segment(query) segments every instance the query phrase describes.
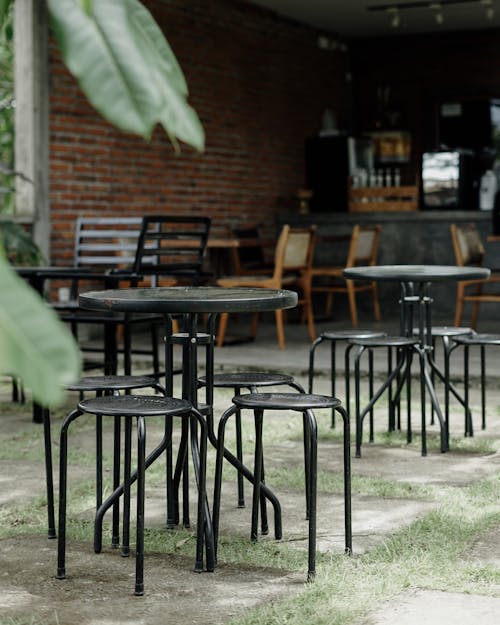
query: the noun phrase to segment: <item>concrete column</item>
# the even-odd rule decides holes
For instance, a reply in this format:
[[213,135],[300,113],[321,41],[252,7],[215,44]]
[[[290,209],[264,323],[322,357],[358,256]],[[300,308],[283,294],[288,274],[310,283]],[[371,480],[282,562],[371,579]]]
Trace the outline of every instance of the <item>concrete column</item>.
[[15,112],[15,169],[22,175],[16,177],[16,216],[24,222],[33,221],[33,237],[47,259],[50,260],[50,220],[49,187],[48,94],[48,20],[45,0],[14,0],[14,74],[16,107]]

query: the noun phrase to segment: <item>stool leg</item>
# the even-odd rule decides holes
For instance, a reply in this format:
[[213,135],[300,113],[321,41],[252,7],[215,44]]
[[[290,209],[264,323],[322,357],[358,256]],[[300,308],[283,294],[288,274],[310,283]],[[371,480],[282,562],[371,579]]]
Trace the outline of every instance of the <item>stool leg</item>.
[[306,514],[306,519],[310,520],[311,496],[311,475],[310,471],[311,461],[311,444],[309,431],[308,416],[304,410],[303,415],[303,437],[304,457],[305,479]]
[[263,415],[263,410],[261,409],[254,410],[255,432],[255,445],[254,468],[253,498],[252,507],[251,536],[251,540],[255,542],[258,538],[258,522],[260,495],[260,491],[262,472],[262,462],[263,456],[262,437]]
[[447,445],[449,445],[449,418],[450,414],[449,407],[450,379],[450,356],[453,349],[448,342],[447,344],[444,344],[444,381],[445,387],[444,391],[445,393],[444,397],[445,401],[445,423],[446,437]]
[[122,556],[126,557],[129,556],[130,550],[130,512],[131,478],[131,446],[132,424],[132,417],[126,417],[125,420],[124,443],[124,468],[123,503]]
[[411,365],[413,358],[413,352],[408,349],[406,351],[407,370],[406,368],[406,381],[407,403],[407,442],[408,444],[412,442],[412,433],[411,410]]
[[144,521],[145,487],[145,456],[146,434],[145,422],[143,417],[137,417],[137,447],[138,451],[137,466],[137,498],[136,543],[136,565],[135,596],[142,596],[144,593],[143,571],[144,563]]
[[[206,541],[206,565],[207,571],[213,571],[215,567],[215,545],[213,524],[210,518],[210,511],[207,504],[206,491],[206,468],[208,431],[207,424],[203,416],[197,411],[193,410],[191,419],[192,445],[192,452],[196,481],[197,479],[198,495],[197,520],[197,540],[195,572],[203,572],[203,558],[204,536]],[[200,440],[198,446],[198,440],[196,422],[200,425]]]
[[[395,431],[396,426],[395,422],[394,413],[392,409],[393,405],[393,398],[392,383],[388,388],[388,431],[390,432]],[[390,375],[393,369],[393,351],[391,347],[388,347],[387,354],[388,377]]]
[[472,425],[472,418],[469,406],[469,359],[470,355],[469,346],[465,344],[464,349],[464,397],[465,419],[465,436],[473,436]]
[[425,356],[423,351],[419,351],[420,369],[420,377],[421,421],[421,436],[422,440],[421,445],[421,456],[427,456],[426,433],[426,421],[425,398],[425,380],[424,376],[425,364]]
[[350,402],[350,353],[354,345],[351,344],[346,347],[344,357],[344,361],[345,373],[344,377],[345,387],[345,408],[349,414],[351,409]]
[[50,412],[48,408],[42,409],[42,414],[44,433],[44,449],[45,461],[46,483],[47,503],[48,525],[48,539],[56,538],[55,524],[54,501],[53,472],[52,456],[51,435]]
[[352,522],[351,499],[351,472],[350,449],[350,425],[349,414],[342,406],[338,406],[336,409],[340,414],[343,420],[343,451],[344,473],[344,508],[345,530],[345,553],[352,556]]
[[317,426],[315,417],[312,410],[305,411],[306,434],[308,439],[309,455],[309,462],[307,463],[309,476],[308,484],[306,490],[309,490],[309,511],[308,546],[308,572],[307,577],[308,581],[312,581],[315,576],[316,544],[316,510],[317,488]]
[[[267,512],[267,506],[266,497],[261,487],[260,497],[261,519],[261,535],[268,535],[269,531],[268,519]],[[265,481],[264,456],[262,459],[261,478],[261,484],[264,485]]]
[[[236,444],[236,454],[239,461],[243,462],[242,433],[241,416],[241,412],[238,408],[235,414]],[[244,492],[243,477],[241,473],[237,470],[237,481],[238,503],[238,508],[244,508],[245,506]],[[240,395],[240,389],[235,387],[234,391],[236,396]]]
[[[332,341],[331,344],[331,396],[336,398],[336,341]],[[331,427],[335,428],[336,423],[335,422],[335,411],[332,407],[331,412]]]
[[[374,368],[374,359],[373,350],[369,348],[368,352],[369,368],[369,399],[371,400],[373,396],[374,392],[373,372]],[[369,441],[372,442],[374,441],[374,410],[373,405],[369,412]]]
[[[485,346],[481,344],[480,349],[481,371],[481,408],[482,412],[481,427],[484,430],[486,427],[486,379],[485,368],[486,364],[485,357]],[[472,431],[472,419],[471,421],[471,433]]]
[[309,354],[309,358],[308,381],[308,392],[313,394],[314,365],[315,355],[315,351],[317,347],[324,339],[320,336],[311,344]]
[[[261,535],[268,535],[269,531],[266,496],[261,488],[260,498],[261,518]],[[265,479],[264,456],[262,459],[261,480],[261,484],[265,484]],[[249,389],[253,393],[257,393],[258,391],[257,387],[253,386]],[[238,408],[235,416],[241,420],[241,412]],[[238,478],[242,480],[244,475],[238,470]],[[242,457],[238,459],[242,465]],[[300,387],[300,385],[295,385]]]
[[69,424],[83,413],[77,409],[69,414],[64,421],[61,428],[60,441],[59,483],[59,502],[58,537],[57,570],[57,579],[65,579],[65,559],[66,547],[65,543],[66,531],[66,507],[67,485],[67,437]]
[[[121,446],[120,442],[121,438],[121,422],[120,417],[114,417],[114,448],[113,471],[113,491],[120,485],[120,458]],[[119,499],[113,504],[112,521],[112,546],[116,548],[118,547],[120,542],[119,529],[119,518],[120,514]]]
[[167,529],[174,529],[178,521],[178,501],[176,506],[176,498],[174,492],[173,458],[172,444],[173,424],[173,419],[170,415],[165,418],[165,437],[167,441],[166,452],[166,487],[167,509]]
[[362,432],[362,427],[363,423],[361,418],[360,409],[360,359],[363,352],[364,348],[360,346],[355,357],[355,404],[356,426],[356,457],[361,458]]
[[217,555],[218,536],[220,508],[222,476],[224,453],[224,446],[225,428],[228,418],[236,412],[236,406],[233,405],[224,412],[219,422],[217,438],[217,449],[215,470],[213,506],[212,516],[214,536],[215,555]]
[[[183,524],[184,528],[190,528],[189,501],[189,465],[188,454],[186,453],[184,457],[183,474]],[[189,427],[189,425],[186,421],[186,426]]]
[[[96,511],[102,505],[103,486],[103,457],[102,434],[102,416],[97,414],[96,419]],[[99,396],[98,392],[97,396]]]

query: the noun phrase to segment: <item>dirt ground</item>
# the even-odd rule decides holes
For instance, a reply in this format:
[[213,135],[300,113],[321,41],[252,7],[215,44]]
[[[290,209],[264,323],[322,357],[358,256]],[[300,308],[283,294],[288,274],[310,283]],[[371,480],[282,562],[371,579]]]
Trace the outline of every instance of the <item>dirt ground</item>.
[[[283,569],[221,563],[214,573],[194,574],[192,558],[145,551],[145,597],[133,597],[135,557],[123,558],[118,550],[105,546],[101,555],[94,554],[90,543],[70,540],[67,547],[67,580],[56,580],[56,540],[24,534],[16,538],[0,540],[0,624],[65,625],[111,625],[128,623],[154,625],[221,624],[252,608],[301,592],[305,582],[305,572],[291,572]],[[362,459],[352,459],[352,475],[365,475],[406,482],[465,485],[484,476],[499,473],[500,454],[431,453],[424,459],[417,448],[364,445]],[[429,501],[361,496],[353,496],[353,527],[354,557],[368,550],[431,509],[436,504]],[[0,460],[0,513],[44,493],[44,475],[42,462]],[[319,493],[318,510],[318,551],[342,554],[344,547],[342,497],[340,493]],[[303,516],[304,498],[302,490],[280,489],[278,494],[283,505],[284,537],[294,548],[305,550],[307,546],[307,524]],[[237,509],[231,476],[227,475],[221,515],[221,537],[226,532],[248,536],[250,507]],[[266,458],[277,467],[300,466],[302,455],[300,440],[291,440],[266,447]],[[164,492],[159,486],[148,489],[146,507],[146,527],[161,527],[164,521]],[[326,439],[320,443],[319,462],[322,471],[341,472],[342,456],[340,443]],[[30,414],[3,414],[3,435],[13,430],[19,435],[39,426],[31,423]],[[91,433],[78,436],[78,448],[84,450],[93,448]],[[489,551],[500,553],[500,531],[489,536]],[[490,423],[487,436],[500,437],[500,424]],[[454,428],[460,433],[463,416],[458,412]],[[81,476],[91,477],[93,468],[87,467]],[[271,545],[274,540],[272,534],[262,539]],[[92,519],[92,509],[81,513]]]

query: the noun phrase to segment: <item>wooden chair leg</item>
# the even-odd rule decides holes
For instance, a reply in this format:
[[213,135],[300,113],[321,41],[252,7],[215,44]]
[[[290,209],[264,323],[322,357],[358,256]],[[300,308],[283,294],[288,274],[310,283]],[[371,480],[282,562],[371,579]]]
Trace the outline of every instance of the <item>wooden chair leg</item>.
[[283,310],[276,310],[275,313],[276,327],[277,331],[278,343],[280,349],[285,349],[285,339],[283,317]]
[[258,326],[260,319],[260,314],[258,313],[253,313],[252,315],[251,322],[250,335],[252,339],[255,339],[257,334]]
[[333,293],[331,292],[327,292],[326,296],[325,309],[325,314],[328,318],[330,316],[332,307],[333,299]]
[[349,305],[351,321],[353,327],[356,327],[358,324],[357,309],[355,295],[354,284],[352,280],[347,280],[346,282],[347,290]]
[[457,286],[457,293],[456,306],[454,323],[455,327],[460,327],[463,313],[463,310],[464,284],[458,283]]
[[373,282],[375,283],[372,283],[372,293],[373,303],[374,313],[374,317],[376,321],[380,321],[381,319],[380,307],[379,303],[378,292],[377,283]]
[[219,324],[218,328],[216,345],[219,347],[223,346],[227,326],[228,318],[228,313],[221,313],[219,320]]
[[479,309],[479,302],[473,302],[473,307],[471,321],[471,325],[472,329],[476,330],[477,329],[477,325]]
[[313,310],[312,305],[311,294],[310,292],[303,307],[307,318],[308,330],[310,341],[312,342],[316,339],[316,335]]

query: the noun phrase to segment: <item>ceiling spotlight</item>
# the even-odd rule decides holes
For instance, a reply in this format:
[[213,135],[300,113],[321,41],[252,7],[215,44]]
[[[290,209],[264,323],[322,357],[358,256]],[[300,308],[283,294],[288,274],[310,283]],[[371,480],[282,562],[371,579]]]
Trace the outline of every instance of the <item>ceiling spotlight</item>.
[[392,7],[387,8],[387,11],[391,18],[391,26],[394,28],[398,28],[400,25],[400,19],[399,8],[396,6]]
[[444,21],[444,18],[442,10],[442,6],[441,3],[437,2],[435,3],[431,3],[430,2],[429,7],[434,13],[434,18],[437,24],[441,25]]

